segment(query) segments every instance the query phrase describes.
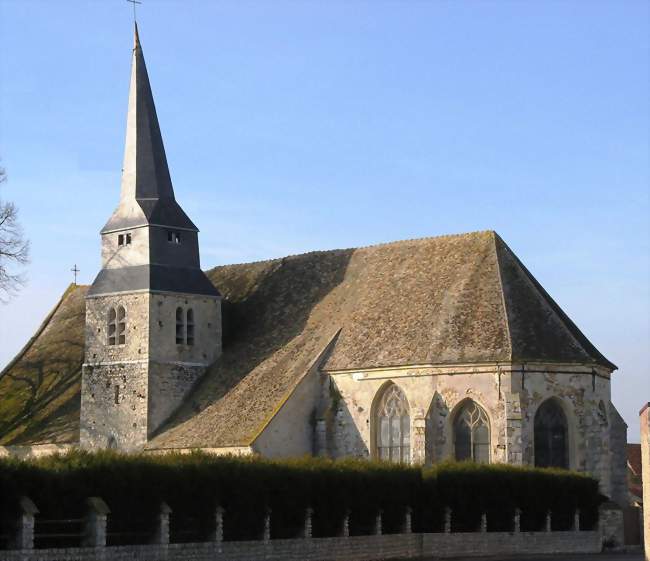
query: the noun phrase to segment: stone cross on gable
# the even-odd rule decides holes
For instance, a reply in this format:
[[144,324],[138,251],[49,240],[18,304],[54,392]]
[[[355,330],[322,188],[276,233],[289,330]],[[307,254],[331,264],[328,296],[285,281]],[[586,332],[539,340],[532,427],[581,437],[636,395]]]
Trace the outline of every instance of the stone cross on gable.
[[74,284],[76,287],[77,283],[77,275],[80,271],[75,264],[71,270],[72,273],[73,271],[74,277]]

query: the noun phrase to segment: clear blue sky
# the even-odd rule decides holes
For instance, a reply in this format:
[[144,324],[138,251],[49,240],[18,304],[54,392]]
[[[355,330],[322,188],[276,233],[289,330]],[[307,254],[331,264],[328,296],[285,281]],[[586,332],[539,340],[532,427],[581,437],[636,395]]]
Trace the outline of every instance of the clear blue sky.
[[[139,10],[140,31],[177,196],[201,231],[202,266],[262,259],[318,249],[358,246],[393,240],[495,228],[599,349],[620,367],[613,381],[614,401],[630,425],[631,440],[638,438],[638,409],[650,399],[649,334],[649,126],[649,4],[645,1],[478,2],[284,1],[144,1]],[[19,203],[23,223],[33,244],[28,286],[12,304],[0,308],[0,365],[6,363],[22,346],[71,280],[70,268],[77,263],[83,283],[91,283],[100,265],[99,232],[118,200],[132,40],[131,7],[125,0],[73,1],[0,0],[0,155],[9,178],[0,195]]]

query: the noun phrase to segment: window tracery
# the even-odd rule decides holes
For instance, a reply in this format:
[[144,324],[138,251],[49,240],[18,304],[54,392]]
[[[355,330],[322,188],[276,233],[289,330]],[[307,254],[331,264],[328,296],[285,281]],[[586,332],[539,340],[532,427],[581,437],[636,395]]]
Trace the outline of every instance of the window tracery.
[[394,462],[410,463],[410,419],[408,403],[404,394],[397,385],[392,384],[384,391],[376,411],[376,453],[378,459]]
[[553,399],[549,399],[539,407],[535,416],[534,427],[534,444],[535,466],[569,468],[568,451],[568,425],[566,416],[561,406]]
[[473,401],[468,399],[463,405],[458,413],[454,422],[455,459],[459,461],[468,460],[481,463],[489,463],[490,459],[490,436],[489,421],[486,413],[483,408]]

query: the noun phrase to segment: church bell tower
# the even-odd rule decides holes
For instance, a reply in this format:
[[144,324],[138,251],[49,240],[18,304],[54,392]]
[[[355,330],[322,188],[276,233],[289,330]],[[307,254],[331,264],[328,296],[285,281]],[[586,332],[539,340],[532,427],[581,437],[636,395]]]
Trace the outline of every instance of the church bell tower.
[[80,444],[88,449],[111,448],[127,451],[141,450],[152,435],[179,406],[206,369],[221,354],[221,297],[200,268],[198,230],[176,201],[136,24],[132,62],[125,149],[119,204],[102,231],[102,268],[88,292],[86,302],[86,344],[82,378]]

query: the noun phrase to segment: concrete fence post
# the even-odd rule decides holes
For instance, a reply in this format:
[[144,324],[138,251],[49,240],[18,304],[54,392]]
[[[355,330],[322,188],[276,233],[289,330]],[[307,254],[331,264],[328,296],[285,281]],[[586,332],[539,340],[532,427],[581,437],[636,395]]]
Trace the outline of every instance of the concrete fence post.
[[405,510],[404,522],[403,529],[403,533],[406,534],[411,534],[412,532],[412,508],[408,505]]
[[518,508],[516,508],[514,514],[514,533],[520,533],[521,531],[521,510]]
[[580,531],[580,509],[576,509],[574,513],[573,525],[573,529],[576,533]]
[[93,547],[105,547],[107,539],[107,522],[110,509],[100,497],[91,497],[86,500],[87,510],[84,527],[84,535],[82,541],[82,546]]
[[269,542],[271,539],[271,515],[272,511],[268,506],[265,511],[264,523],[263,532],[263,538],[262,536],[264,542]]
[[170,544],[170,518],[172,510],[167,503],[161,502],[157,519],[157,525],[153,543],[157,544],[166,545]]
[[219,543],[223,542],[224,538],[224,530],[223,526],[224,522],[224,515],[225,511],[223,507],[217,506],[215,513],[215,528],[214,541]]
[[551,532],[552,530],[552,515],[550,510],[546,512],[545,527],[545,532]]
[[487,531],[487,515],[485,512],[481,514],[480,531],[482,533],[486,533]]
[[444,532],[447,533],[451,533],[452,529],[452,511],[450,507],[446,507],[445,509],[444,520]]
[[305,514],[303,530],[303,538],[308,539],[312,539],[312,533],[313,527],[312,529],[313,510],[310,506],[305,510]]
[[341,536],[346,538],[350,536],[350,518],[351,512],[348,508],[345,512],[342,522],[341,532]]
[[382,512],[384,512],[380,509],[377,514],[375,518],[375,522],[374,535],[382,535]]
[[21,549],[26,550],[34,548],[34,538],[35,516],[39,511],[33,502],[27,497],[20,497],[19,506],[20,510],[15,533],[13,546],[17,549]]

